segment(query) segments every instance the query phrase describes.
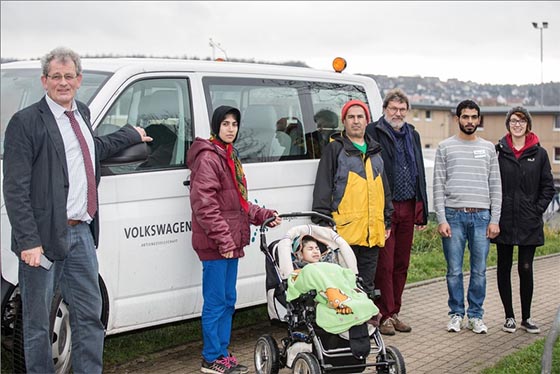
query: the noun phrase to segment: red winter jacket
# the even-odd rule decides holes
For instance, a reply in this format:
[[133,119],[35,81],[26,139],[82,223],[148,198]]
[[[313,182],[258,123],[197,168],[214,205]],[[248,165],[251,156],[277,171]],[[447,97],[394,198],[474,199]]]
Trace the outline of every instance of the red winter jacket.
[[249,202],[249,213],[245,212],[241,206],[237,192],[237,188],[227,164],[226,152],[206,139],[196,138],[187,154],[187,164],[191,170],[190,181],[190,199],[192,211],[192,245],[201,261],[223,259],[222,253],[234,251],[233,258],[239,258],[244,256],[244,247],[250,243],[250,224],[260,225],[268,218],[274,215],[275,211],[262,208]]

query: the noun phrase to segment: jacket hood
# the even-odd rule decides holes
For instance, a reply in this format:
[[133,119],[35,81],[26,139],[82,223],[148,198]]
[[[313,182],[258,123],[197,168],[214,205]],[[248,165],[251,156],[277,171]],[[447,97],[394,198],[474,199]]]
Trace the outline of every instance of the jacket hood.
[[[338,132],[332,135],[331,136],[332,141],[340,142],[343,146],[346,152],[350,153],[348,154],[358,153],[360,152],[353,144],[351,140],[347,138],[344,131]],[[367,146],[366,154],[371,155],[377,153],[381,151],[381,147],[379,143],[373,139],[367,132],[364,136]]]
[[541,147],[539,137],[534,133],[530,131],[527,135],[526,144],[520,151],[514,151],[508,141],[509,134],[507,134],[501,138],[496,146],[496,150],[511,154],[520,153],[524,153],[530,150],[536,149],[537,147]]
[[190,147],[187,153],[187,166],[193,164],[194,160],[198,157],[200,153],[204,152],[209,151],[216,153],[225,158],[226,156],[225,150],[222,150],[207,139],[197,137]]
[[[220,106],[215,109],[212,117],[211,124],[211,134],[218,138],[221,122],[225,119],[226,115],[231,114],[235,116],[238,123],[238,131],[241,125],[241,116],[240,111],[236,108],[229,106]],[[238,132],[234,142],[238,139],[239,132]]]

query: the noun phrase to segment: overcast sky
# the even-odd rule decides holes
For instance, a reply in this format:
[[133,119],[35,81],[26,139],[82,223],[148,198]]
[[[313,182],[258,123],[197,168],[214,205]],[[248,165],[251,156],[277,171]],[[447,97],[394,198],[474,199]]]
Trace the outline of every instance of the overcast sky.
[[[451,78],[482,83],[509,84],[541,83],[540,31],[532,27],[531,22],[549,21],[549,28],[543,31],[544,49],[544,81],[560,82],[560,2],[553,1],[471,2],[416,2],[284,1],[280,2],[266,1],[151,2],[85,1],[1,1],[1,56],[7,58],[36,59],[56,46],[67,46],[82,54],[141,54],[159,56],[195,56],[201,58],[212,57],[211,38],[222,47],[230,58],[241,58],[279,62],[294,60],[303,61],[313,68],[330,70],[333,57],[342,56],[349,62],[346,72],[377,74],[392,76],[435,76],[445,80]],[[215,57],[225,57],[219,49],[215,49]]]

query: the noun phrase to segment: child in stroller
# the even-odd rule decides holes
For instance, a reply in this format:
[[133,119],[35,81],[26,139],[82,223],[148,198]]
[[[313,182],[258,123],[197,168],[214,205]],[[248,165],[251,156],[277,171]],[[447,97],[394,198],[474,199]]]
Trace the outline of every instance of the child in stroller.
[[[256,343],[254,355],[256,373],[277,374],[280,368],[289,367],[296,373],[322,373],[328,371],[339,373],[360,373],[367,367],[375,366],[378,373],[405,373],[404,359],[396,347],[385,346],[377,328],[366,322],[378,312],[377,308],[357,286],[356,278],[357,270],[356,260],[350,246],[331,228],[312,225],[293,226],[282,239],[267,246],[264,226],[261,227],[261,249],[266,256],[268,309],[272,322],[284,324],[288,331],[288,336],[281,339],[281,348],[277,345],[276,340],[269,334],[261,336]],[[332,298],[330,306],[326,288],[343,291],[352,301]],[[286,218],[316,216],[325,219],[323,215],[312,212],[279,215]],[[366,362],[371,352],[376,354],[375,362]],[[303,251],[307,245],[309,256]],[[322,251],[319,257],[316,246]]]
[[[356,274],[349,269],[342,267],[336,263],[321,261],[321,252],[316,239],[309,235],[301,237],[301,243],[294,253],[296,260],[293,264],[297,267],[288,278],[287,301],[292,301],[311,291],[316,291],[316,324],[329,333],[338,334],[348,330],[352,327],[367,321],[380,312],[363,291],[356,286]],[[297,238],[294,243],[298,242]]]

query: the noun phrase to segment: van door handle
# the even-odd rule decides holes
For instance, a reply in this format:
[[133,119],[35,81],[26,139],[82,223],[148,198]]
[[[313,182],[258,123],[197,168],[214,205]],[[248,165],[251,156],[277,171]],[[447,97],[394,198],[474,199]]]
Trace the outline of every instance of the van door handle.
[[188,180],[183,181],[183,185],[186,186],[190,186],[190,180],[186,179]]

